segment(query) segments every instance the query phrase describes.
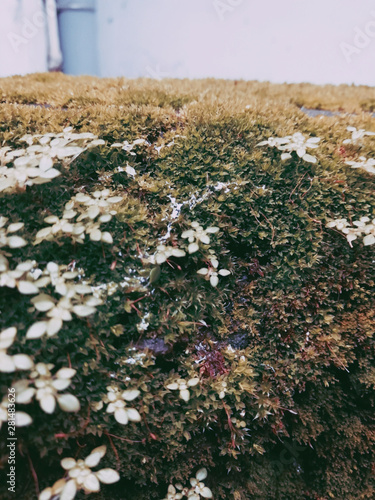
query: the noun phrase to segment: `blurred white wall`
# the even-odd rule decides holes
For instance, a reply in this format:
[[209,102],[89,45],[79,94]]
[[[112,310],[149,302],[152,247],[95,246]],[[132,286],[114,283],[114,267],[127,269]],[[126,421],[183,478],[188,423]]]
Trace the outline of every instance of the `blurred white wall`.
[[40,72],[47,71],[47,47],[44,16],[44,7],[41,0],[0,0],[0,77],[15,74],[23,74],[36,71]]
[[56,9],[55,0],[0,0],[0,77],[17,74],[22,75],[34,72],[43,72],[60,67],[62,59],[58,39]]
[[234,79],[253,79],[277,82],[349,83],[375,85],[375,0],[149,0],[97,0],[99,29],[100,64],[102,76],[115,76],[124,75],[130,77],[147,76],[155,78],[170,77],[187,77],[191,78],[214,77]]

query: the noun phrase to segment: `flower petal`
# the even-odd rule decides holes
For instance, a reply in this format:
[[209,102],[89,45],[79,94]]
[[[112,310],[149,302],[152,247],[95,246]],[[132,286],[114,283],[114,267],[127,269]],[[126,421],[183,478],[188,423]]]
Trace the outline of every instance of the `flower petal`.
[[77,371],[75,369],[69,368],[62,368],[56,373],[56,377],[62,379],[69,379],[73,378],[76,374]]
[[22,294],[28,295],[31,294],[39,293],[39,289],[38,288],[34,283],[27,281],[19,281],[18,284],[18,291]]
[[207,469],[205,468],[201,468],[201,469],[197,471],[196,475],[196,479],[199,481],[203,481],[207,476]]
[[49,310],[53,307],[54,307],[54,303],[53,298],[46,294],[41,294],[30,300],[38,311],[45,312]]
[[197,252],[199,249],[199,245],[195,242],[189,244],[188,249],[189,254],[191,254]]
[[126,425],[128,422],[128,417],[127,410],[123,409],[125,408],[120,408],[115,411],[115,418],[117,422],[123,425]]
[[179,387],[180,386],[176,383],[172,383],[170,384],[169,384],[165,387],[168,388],[170,390],[177,390]]
[[74,395],[68,394],[65,394],[58,396],[58,403],[61,409],[62,410],[66,412],[76,412],[80,410],[80,405],[79,401]]
[[126,400],[127,401],[132,401],[137,398],[140,394],[140,391],[138,390],[132,389],[134,390],[126,390],[122,392],[122,398]]
[[19,248],[24,246],[27,245],[27,242],[22,238],[18,236],[12,236],[8,237],[8,244],[10,248]]
[[50,338],[51,337],[55,335],[59,332],[63,325],[63,320],[59,318],[52,318],[52,319],[48,321],[47,326],[47,330],[46,328],[47,334]]
[[66,469],[64,470],[69,470],[76,466],[76,460],[70,457],[62,459],[60,463],[62,468]]
[[82,317],[86,317],[96,312],[96,310],[95,308],[84,305],[78,305],[73,307],[73,311],[77,316]]
[[196,386],[199,382],[199,378],[198,377],[194,377],[196,378],[193,378],[189,380],[188,379],[187,385],[190,387]]
[[182,399],[186,402],[188,402],[190,398],[190,395],[189,390],[185,389],[181,389],[183,390],[180,390],[180,395],[181,399]]
[[45,332],[46,332],[48,323],[45,321],[40,321],[42,322],[37,322],[32,325],[28,330],[26,334],[26,338],[29,339],[34,339],[42,337]]
[[93,473],[87,476],[84,481],[83,485],[86,490],[90,492],[98,492],[100,489],[100,484],[97,476]]
[[222,276],[227,276],[231,274],[231,272],[229,270],[223,269],[219,271],[218,270],[218,274]]
[[141,421],[141,417],[139,413],[136,409],[132,408],[128,408],[127,411],[128,419],[133,422],[139,422]]
[[204,488],[200,491],[200,495],[205,498],[213,498],[213,495],[211,490],[207,487],[202,487]]
[[96,476],[98,477],[99,481],[105,484],[111,484],[116,482],[119,481],[120,477],[117,471],[114,470],[110,468],[106,468],[96,472]]
[[71,480],[66,483],[66,484],[61,494],[60,499],[61,500],[72,500],[75,498],[77,491],[76,483],[75,480]]
[[34,365],[33,360],[28,356],[23,354],[13,355],[13,360],[15,365],[17,369],[22,370],[30,370],[33,366]]
[[32,419],[27,413],[23,412],[18,412],[18,410],[15,414],[15,424],[17,427],[21,427],[30,425],[32,423]]
[[210,278],[210,282],[213,287],[216,287],[218,284],[219,280],[217,275],[212,275]]
[[41,409],[45,412],[51,415],[54,411],[56,406],[56,402],[55,397],[51,394],[47,394],[41,398],[39,402],[40,404]]

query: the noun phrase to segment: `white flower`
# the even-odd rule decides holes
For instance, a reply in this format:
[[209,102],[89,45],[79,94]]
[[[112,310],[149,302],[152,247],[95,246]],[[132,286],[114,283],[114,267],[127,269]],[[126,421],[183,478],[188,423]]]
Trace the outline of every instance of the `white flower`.
[[[209,279],[210,283],[213,287],[217,287],[219,280],[219,275],[222,276],[227,276],[231,274],[229,270],[223,269],[217,271],[214,266],[209,268],[202,268],[197,271],[197,273],[206,277],[206,279]],[[216,264],[217,260],[213,262]]]
[[[30,380],[22,380],[18,381],[13,385],[16,389],[16,402],[26,404],[30,403],[34,396],[39,402],[41,409],[46,413],[51,414],[55,411],[56,401],[62,410],[66,412],[77,412],[80,408],[80,404],[77,398],[70,394],[59,394],[59,391],[65,390],[71,383],[71,379],[76,374],[76,370],[69,368],[62,368],[53,376],[50,371],[55,365],[42,363],[38,363],[35,367],[34,371],[30,373]],[[31,382],[35,387],[30,387]]]
[[157,251],[151,260],[157,264],[161,264],[168,260],[170,256],[178,257],[182,257],[186,255],[186,252],[176,247],[163,245],[159,245],[157,248]]
[[0,287],[17,288],[21,294],[29,295],[38,293],[39,289],[31,272],[36,265],[35,261],[26,261],[18,264],[14,270],[9,270],[9,261],[4,256],[0,254]]
[[351,166],[353,168],[359,168],[364,170],[368,172],[368,173],[375,174],[375,159],[365,159],[367,158],[362,156],[358,158],[361,161],[349,161],[345,162],[346,164]]
[[199,378],[192,378],[188,380],[180,379],[179,379],[165,386],[170,390],[178,390],[179,392],[180,398],[184,400],[185,402],[189,402],[190,396],[189,388],[192,387],[196,386],[199,382]]
[[73,500],[76,494],[79,490],[83,490],[86,494],[93,493],[100,491],[100,482],[104,484],[111,484],[119,481],[120,477],[117,471],[109,468],[105,468],[98,471],[93,472],[92,468],[97,466],[106,452],[106,445],[95,448],[85,460],[76,460],[73,458],[65,458],[61,460],[61,467],[67,471],[67,477],[56,482],[53,486],[42,491],[39,496],[39,500],[51,500],[55,498],[55,495],[59,495],[60,500]]
[[289,142],[289,138],[290,136],[282,138],[273,137],[269,137],[267,140],[261,141],[261,142],[257,144],[257,146],[261,146],[268,145],[272,147],[278,147]]
[[21,222],[9,224],[6,229],[5,226],[9,219],[3,216],[0,216],[0,248],[6,247],[13,248],[19,248],[27,245],[27,242],[22,238],[18,236],[12,234],[18,231],[24,227],[24,223]]
[[208,245],[210,244],[210,239],[209,234],[213,234],[219,231],[219,227],[208,227],[207,229],[203,229],[203,227],[197,222],[195,221],[190,224],[192,229],[184,231],[181,236],[183,239],[188,239],[189,244],[188,249],[189,254],[196,253],[199,249],[199,242]]
[[8,190],[24,189],[28,186],[31,186],[37,184],[43,184],[60,175],[59,171],[53,168],[43,170],[34,166],[39,162],[32,157],[23,156],[17,159],[14,164],[14,167],[0,167],[0,192]]
[[134,400],[140,395],[140,391],[135,389],[121,391],[118,387],[114,386],[108,386],[107,389],[108,391],[106,399],[109,403],[106,409],[107,413],[114,413],[115,418],[118,423],[125,425],[130,421],[135,422],[141,421],[141,417],[139,413],[136,409],[127,407],[126,403]]
[[[15,425],[18,427],[29,426],[32,422],[32,418],[28,414],[24,412],[20,412],[16,411],[15,414]],[[9,419],[8,408],[9,403],[7,395],[0,404],[0,430],[2,425],[8,423]]]
[[219,392],[219,399],[223,399],[224,398],[227,391],[227,382],[223,381],[219,383],[217,389]]
[[316,137],[311,137],[306,139],[304,135],[299,132],[297,132],[292,135],[281,138],[277,138],[271,137],[269,139],[258,144],[258,146],[268,145],[276,148],[282,151],[287,151],[281,155],[281,159],[284,160],[291,158],[291,153],[296,152],[298,156],[308,162],[312,163],[316,163],[316,157],[309,154],[305,151],[309,148],[317,148],[320,138]]
[[349,131],[353,134],[352,135],[351,139],[345,139],[342,144],[356,144],[360,142],[365,136],[374,136],[375,132],[371,132],[367,131],[364,129],[357,129],[356,127],[348,126],[347,129]]
[[368,216],[364,216],[358,220],[353,222],[353,226],[350,226],[349,223],[346,219],[339,219],[331,221],[327,223],[326,227],[331,228],[335,228],[340,231],[345,235],[348,242],[352,248],[352,242],[358,238],[363,236],[363,244],[367,246],[375,244],[375,218],[371,221]]
[[207,471],[205,468],[201,468],[196,474],[195,478],[190,478],[190,483],[192,487],[189,491],[187,496],[189,500],[200,500],[200,498],[213,498],[212,491],[204,485],[203,481],[207,476]]
[[[80,221],[88,218],[93,220],[100,216],[100,222],[107,222],[111,220],[112,216],[116,214],[117,210],[112,206],[119,203],[123,200],[123,196],[115,196],[113,192],[108,189],[96,190],[91,194],[79,193],[76,195],[66,204],[65,209],[69,211],[77,210],[81,213],[77,220]],[[81,207],[85,210],[83,212]]]
[[13,372],[17,370],[28,370],[32,369],[34,365],[33,361],[29,356],[24,354],[8,355],[6,350],[13,345],[17,332],[17,330],[14,326],[7,329],[0,332],[0,372],[4,372],[9,373]]
[[134,177],[136,176],[136,170],[128,164],[127,165],[125,168],[125,171],[129,176]]
[[[60,266],[53,262],[49,262],[46,268],[34,283],[38,287],[42,287],[52,284],[55,288],[56,293],[63,296],[58,300],[46,293],[40,293],[31,299],[31,301],[37,311],[46,313],[47,319],[35,322],[28,330],[26,334],[26,338],[31,339],[39,338],[46,334],[51,337],[57,334],[63,326],[63,322],[72,320],[72,313],[82,318],[95,314],[97,306],[104,302],[99,298],[94,296],[94,290],[90,285],[83,283],[76,283],[66,280],[71,280],[75,278],[79,275],[78,271],[68,271],[66,266],[62,265]],[[83,274],[83,269],[79,271]]]
[[125,141],[121,143],[114,143],[110,146],[113,148],[120,148],[134,156],[135,155],[137,154],[132,151],[132,150],[136,145],[141,144],[147,144],[147,141],[144,139],[137,139],[132,142],[134,143],[130,143],[127,141]]
[[180,484],[176,484],[176,486],[170,485],[168,487],[167,496],[162,500],[179,500],[183,498],[188,492],[188,488],[182,488],[184,487]]
[[[87,233],[92,241],[101,241],[105,243],[112,244],[113,240],[110,232],[102,232],[100,228],[100,224],[109,222],[117,212],[113,205],[117,204],[122,201],[123,197],[114,195],[108,188],[101,191],[97,190],[90,194],[79,193],[66,203],[62,218],[52,215],[44,219],[52,227],[46,227],[37,232],[34,244],[38,244],[45,240],[50,241],[55,240],[64,235],[71,237],[73,241],[82,244],[86,235]],[[75,222],[72,220],[76,218]]]

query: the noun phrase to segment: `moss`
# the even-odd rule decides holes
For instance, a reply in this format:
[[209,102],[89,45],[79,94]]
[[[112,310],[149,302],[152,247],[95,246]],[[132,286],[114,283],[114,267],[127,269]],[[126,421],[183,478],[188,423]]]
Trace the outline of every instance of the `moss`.
[[[32,427],[18,428],[18,498],[35,498],[30,462],[34,467],[42,489],[61,477],[60,457],[77,456],[103,443],[108,445],[107,466],[119,468],[121,483],[103,487],[97,498],[163,499],[169,483],[187,482],[201,466],[209,470],[207,482],[217,499],[369,499],[373,496],[374,328],[374,282],[373,249],[357,241],[351,249],[341,234],[324,227],[329,218],[375,216],[373,175],[348,167],[343,161],[358,154],[371,157],[375,141],[369,136],[362,146],[341,147],[348,125],[374,130],[369,114],[308,118],[298,108],[302,106],[361,113],[375,97],[373,88],[341,86],[279,85],[258,82],[115,80],[49,74],[1,79],[0,141],[15,148],[24,133],[60,132],[68,124],[81,132],[91,131],[110,143],[144,137],[151,145],[136,146],[134,155],[104,145],[83,153],[53,183],[29,187],[21,193],[0,195],[1,213],[13,221],[24,220],[28,239],[32,240],[48,214],[61,215],[66,202],[80,190],[89,192],[107,185],[125,197],[117,215],[106,227],[115,240],[114,248],[90,241],[83,246],[72,244],[69,238],[12,251],[12,263],[34,258],[38,262],[76,263],[94,283],[125,282],[88,321],[76,318],[50,339],[26,341],[24,333],[36,315],[28,312],[31,298],[8,288],[0,288],[0,330],[15,325],[21,333],[13,352],[22,352],[60,367],[70,363],[77,371],[72,387],[82,406],[80,413],[45,415],[35,403],[26,407],[35,422]],[[183,204],[172,226],[172,240],[182,245],[181,234],[194,221],[220,228],[210,241],[222,267],[232,271],[215,288],[196,273],[208,255],[208,247],[156,267],[142,261],[142,253],[154,251],[167,230],[172,198]],[[142,392],[136,404],[143,421],[123,426],[104,410],[96,412],[91,404],[100,400],[113,379],[126,388],[130,382]],[[279,150],[255,146],[270,135],[283,136],[297,131],[322,137],[315,165],[296,158],[281,163]],[[181,377],[201,376],[187,403],[164,386],[176,374]],[[15,377],[2,373],[2,395]],[[218,395],[221,382],[226,379],[229,388],[223,400]],[[138,173],[134,179],[121,169],[131,165]],[[140,329],[141,320],[147,318],[148,329]],[[136,355],[145,354],[139,365]]]

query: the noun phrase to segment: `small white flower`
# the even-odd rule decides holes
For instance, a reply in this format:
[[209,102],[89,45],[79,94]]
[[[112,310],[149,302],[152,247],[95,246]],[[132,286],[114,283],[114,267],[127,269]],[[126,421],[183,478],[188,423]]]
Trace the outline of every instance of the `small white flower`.
[[363,216],[358,220],[353,222],[353,226],[350,226],[348,221],[345,219],[339,219],[331,221],[326,224],[326,227],[331,228],[335,228],[340,231],[345,235],[348,242],[352,248],[352,244],[351,242],[355,240],[359,237],[363,237],[363,244],[367,246],[375,244],[375,219],[371,220],[369,216]]
[[269,139],[258,144],[258,146],[268,145],[272,147],[275,147],[281,151],[286,151],[281,155],[281,159],[284,160],[291,158],[291,153],[296,152],[298,156],[308,162],[312,163],[316,163],[316,157],[309,154],[305,151],[309,148],[317,148],[320,138],[316,137],[311,137],[306,139],[304,135],[299,132],[297,132],[292,135],[281,138],[277,138],[271,137]]
[[125,168],[125,171],[129,176],[134,177],[136,176],[136,170],[128,164],[127,165]]
[[106,453],[106,445],[95,448],[85,460],[80,459],[76,460],[73,458],[65,458],[61,460],[61,466],[67,473],[67,477],[56,482],[53,486],[42,491],[39,496],[39,500],[53,500],[57,494],[61,500],[73,500],[76,494],[79,490],[83,490],[85,494],[94,493],[100,491],[100,483],[107,484],[111,484],[119,481],[120,477],[117,471],[109,468],[105,468],[98,471],[93,472],[92,468],[97,466],[102,458]]
[[196,386],[199,382],[199,378],[194,378],[187,380],[187,381],[183,379],[178,379],[175,381],[165,386],[170,390],[178,390],[179,392],[180,398],[184,400],[185,402],[189,402],[190,396],[189,388]]
[[126,403],[134,400],[140,395],[140,391],[135,389],[121,391],[118,387],[114,386],[107,386],[108,393],[105,401],[109,403],[106,409],[107,413],[113,413],[117,422],[125,426],[129,421],[136,422],[141,422],[141,417],[139,413],[136,409],[127,407]]
[[347,129],[349,131],[353,134],[352,135],[351,139],[345,139],[342,144],[356,144],[360,142],[365,136],[374,136],[375,132],[371,132],[367,131],[364,129],[357,129],[356,127],[348,126]]
[[187,496],[189,500],[200,500],[200,498],[213,498],[212,491],[204,485],[203,481],[207,476],[207,471],[205,468],[201,468],[196,474],[195,478],[190,478],[190,483],[192,487],[189,491]]
[[186,496],[188,492],[188,488],[183,488],[182,484],[176,484],[175,486],[171,485],[168,486],[167,496],[162,500],[179,500]]
[[195,221],[190,224],[192,228],[183,232],[181,236],[184,239],[188,239],[189,244],[188,249],[189,254],[196,253],[199,249],[199,242],[208,245],[210,244],[210,239],[209,234],[213,234],[219,231],[219,227],[209,227],[205,229],[197,222]]
[[[197,271],[197,273],[206,277],[206,279],[209,279],[210,283],[213,287],[217,286],[219,282],[219,275],[222,276],[227,276],[232,273],[228,270],[224,269],[218,270],[214,267],[209,267],[211,268],[202,268]],[[217,262],[215,259],[214,263],[216,264]]]
[[[50,371],[55,365],[41,363],[37,363],[35,367],[34,371],[30,373],[30,380],[25,379],[16,382],[14,386],[16,389],[16,402],[26,404],[30,403],[34,396],[39,402],[41,409],[46,413],[51,414],[55,411],[56,405],[56,400],[62,411],[69,412],[77,412],[80,408],[80,404],[77,398],[70,394],[59,394],[59,391],[65,390],[71,384],[71,380],[76,373],[76,370],[69,368],[62,368],[53,376]],[[30,387],[31,382],[35,387]]]
[[351,166],[353,168],[359,168],[364,170],[368,172],[368,173],[375,174],[375,159],[369,158],[371,159],[365,159],[367,158],[362,156],[358,158],[361,161],[349,161],[345,162],[346,164]]
[[134,147],[135,146],[141,144],[147,144],[147,141],[144,139],[139,139],[141,138],[134,140],[132,144],[127,141],[125,141],[121,143],[115,143],[110,146],[113,148],[120,148],[134,156],[137,154],[132,151]]
[[36,263],[33,261],[26,261],[19,264],[12,271],[9,267],[9,262],[4,255],[0,254],[0,287],[4,287],[13,288],[17,287],[19,292],[22,294],[29,295],[38,293],[39,290],[31,271],[35,267]]
[[177,247],[162,245],[157,246],[157,251],[154,256],[152,260],[157,264],[161,264],[167,261],[171,256],[178,257],[182,257],[186,255],[185,251],[180,249]]

